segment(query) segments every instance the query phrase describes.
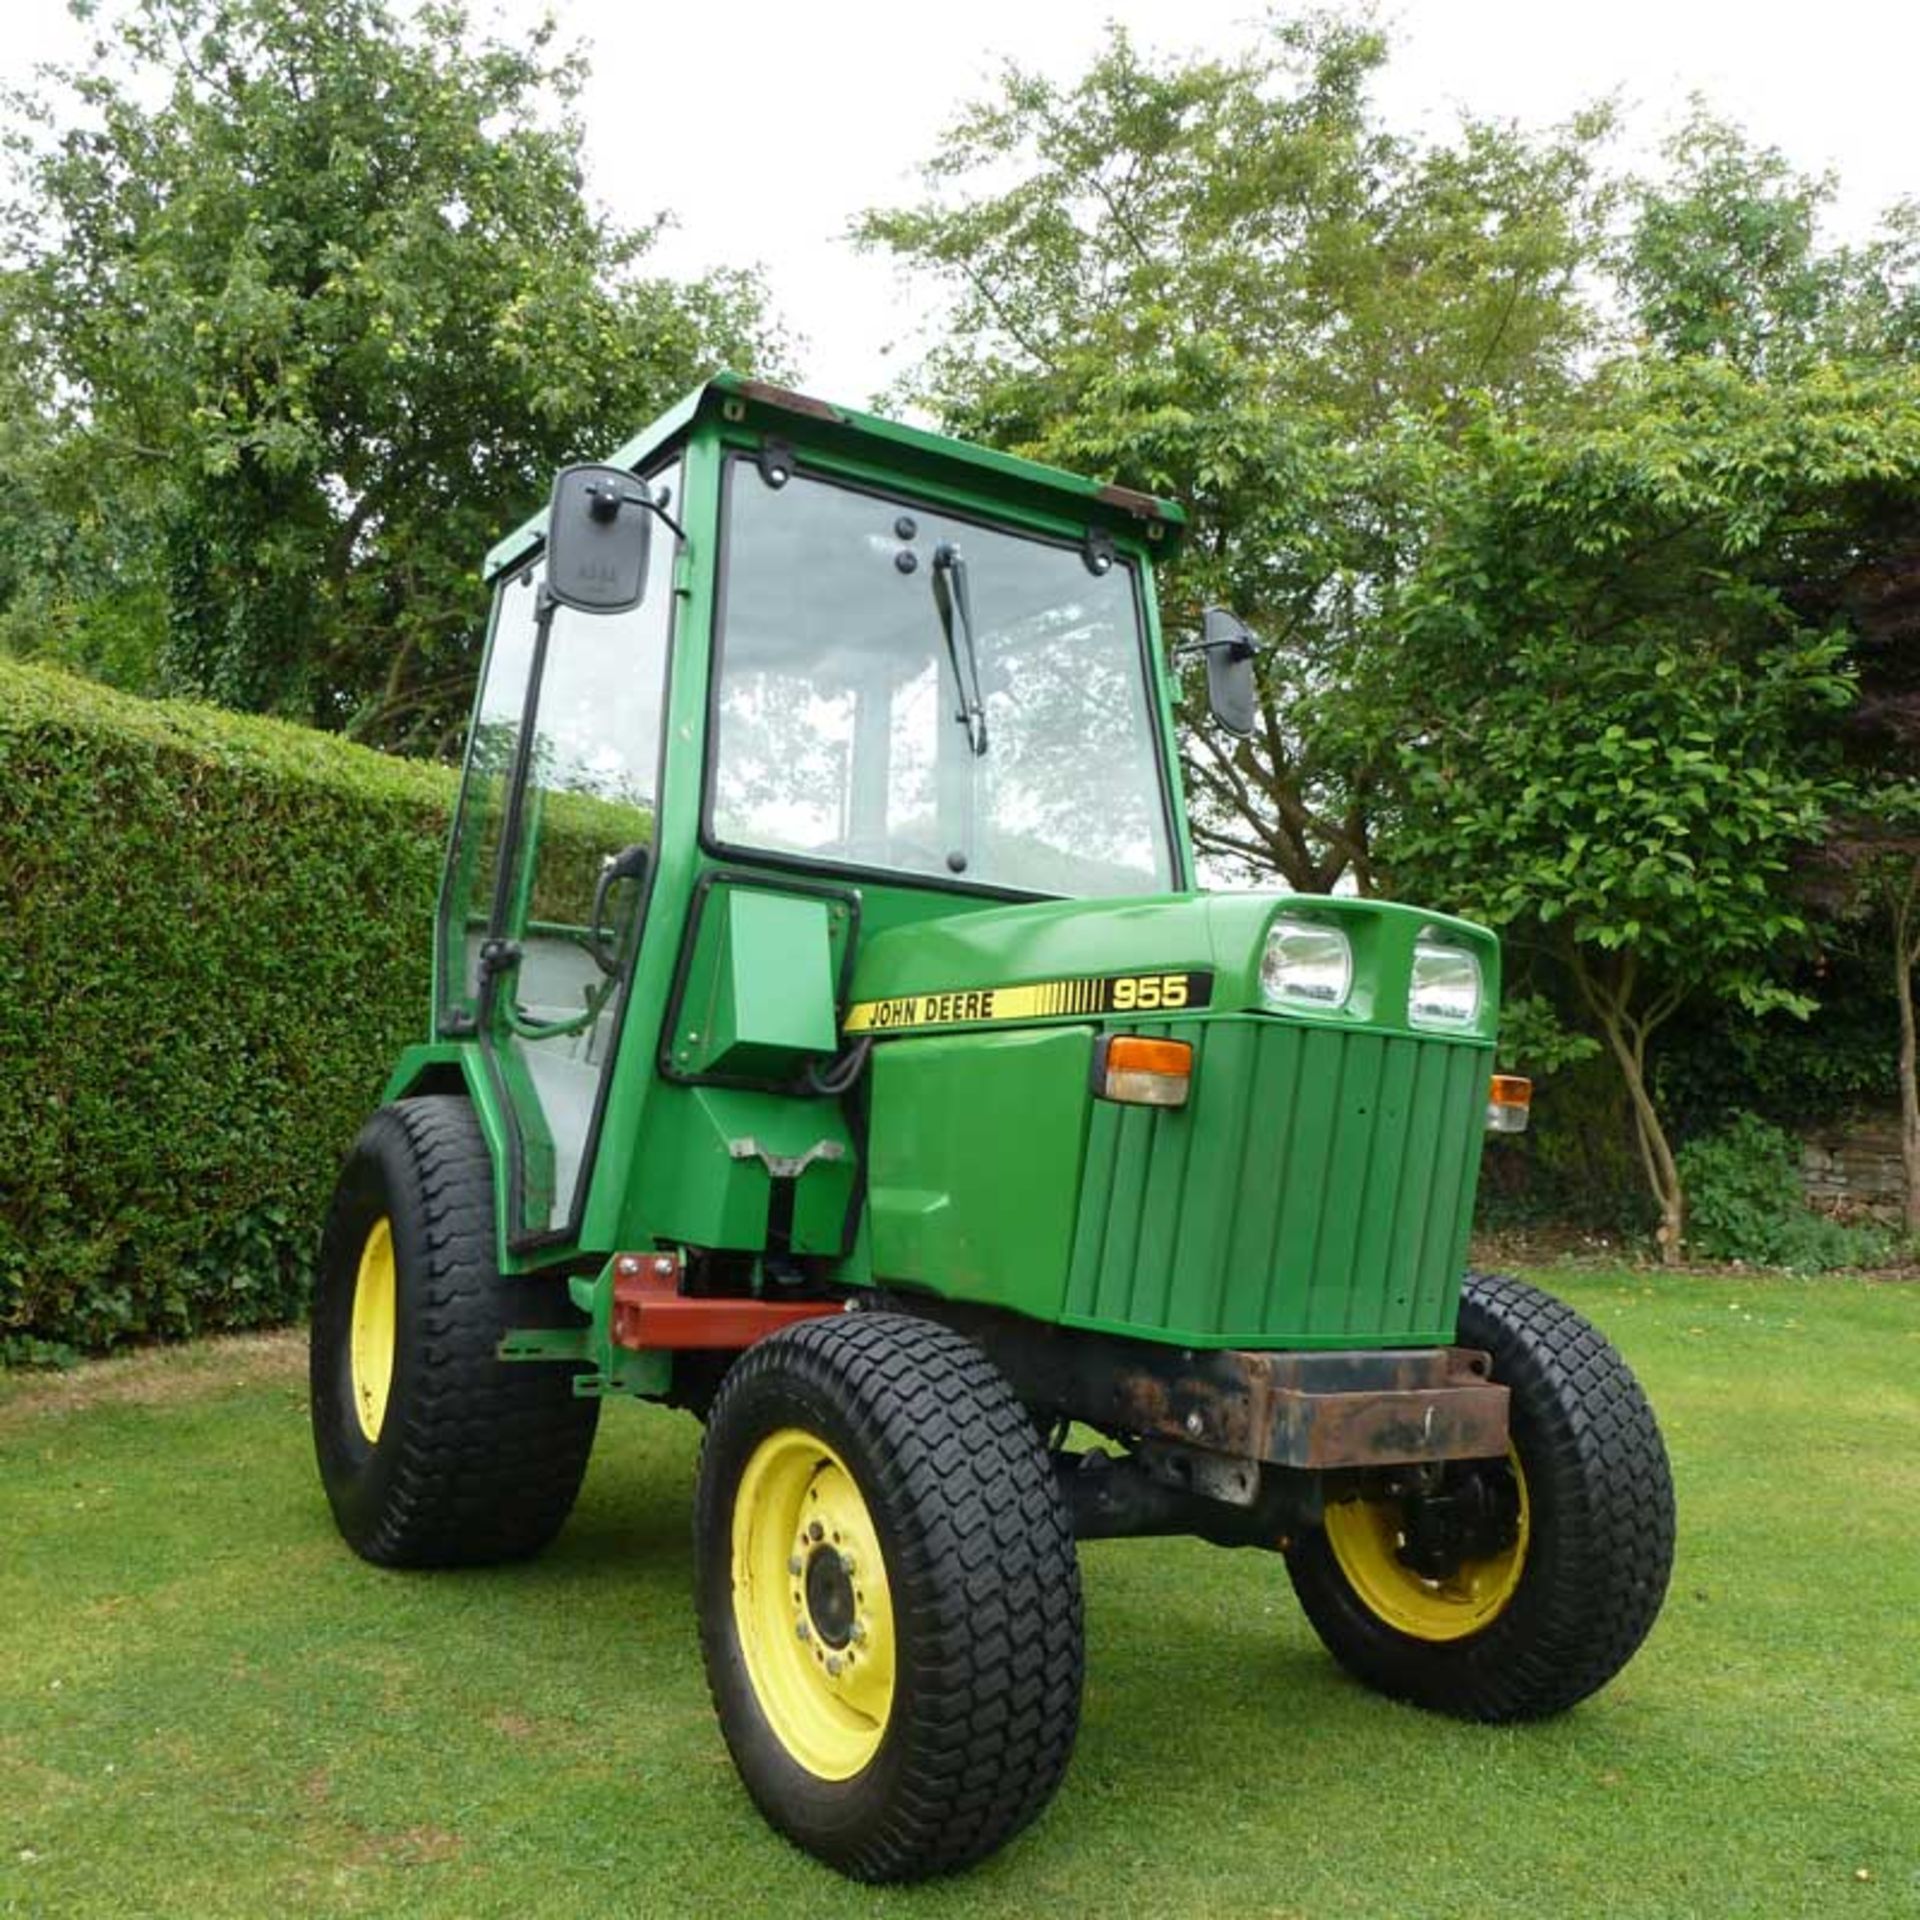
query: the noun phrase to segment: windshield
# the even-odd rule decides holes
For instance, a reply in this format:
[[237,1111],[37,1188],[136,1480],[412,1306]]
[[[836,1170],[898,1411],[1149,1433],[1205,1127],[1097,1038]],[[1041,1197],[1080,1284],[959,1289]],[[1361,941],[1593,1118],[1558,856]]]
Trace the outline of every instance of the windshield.
[[797,475],[774,488],[744,459],[730,469],[711,825],[723,845],[1021,891],[1081,897],[1167,891],[1174,868],[1133,567],[1123,560],[1096,575],[1078,547],[1017,535],[908,502]]

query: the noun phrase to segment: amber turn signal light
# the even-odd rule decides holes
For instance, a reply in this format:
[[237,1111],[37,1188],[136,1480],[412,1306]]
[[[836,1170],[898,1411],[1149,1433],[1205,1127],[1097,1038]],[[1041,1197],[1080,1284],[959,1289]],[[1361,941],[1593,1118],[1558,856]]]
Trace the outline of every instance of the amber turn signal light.
[[1486,1129],[1491,1132],[1512,1133],[1524,1132],[1528,1127],[1532,1087],[1529,1078],[1509,1075],[1494,1075],[1491,1080],[1486,1117]]
[[1190,1043],[1131,1035],[1111,1035],[1095,1041],[1091,1086],[1098,1097],[1122,1103],[1167,1107],[1182,1107],[1188,1099],[1192,1069],[1192,1048]]

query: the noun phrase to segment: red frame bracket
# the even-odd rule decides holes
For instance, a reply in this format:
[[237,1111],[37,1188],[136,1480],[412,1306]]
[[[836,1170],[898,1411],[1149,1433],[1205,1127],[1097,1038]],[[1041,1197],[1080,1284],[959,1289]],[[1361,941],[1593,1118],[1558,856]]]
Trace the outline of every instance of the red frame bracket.
[[681,1294],[682,1261],[672,1251],[621,1255],[616,1257],[610,1333],[614,1346],[634,1350],[740,1350],[789,1325],[843,1311],[837,1301],[774,1302],[742,1297],[694,1298]]

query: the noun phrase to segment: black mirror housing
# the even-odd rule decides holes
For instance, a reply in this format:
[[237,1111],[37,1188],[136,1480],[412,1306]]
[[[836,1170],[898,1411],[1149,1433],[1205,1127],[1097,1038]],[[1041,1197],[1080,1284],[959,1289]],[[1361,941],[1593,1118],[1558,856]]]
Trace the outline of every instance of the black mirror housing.
[[647,484],[619,467],[582,464],[562,470],[554,482],[548,525],[546,587],[554,602],[589,613],[621,613],[640,604],[645,595],[652,534],[652,498]]
[[1201,646],[1206,658],[1210,712],[1215,721],[1226,731],[1244,739],[1253,734],[1256,716],[1256,688],[1253,664],[1258,649],[1251,632],[1232,612],[1217,607],[1204,610]]

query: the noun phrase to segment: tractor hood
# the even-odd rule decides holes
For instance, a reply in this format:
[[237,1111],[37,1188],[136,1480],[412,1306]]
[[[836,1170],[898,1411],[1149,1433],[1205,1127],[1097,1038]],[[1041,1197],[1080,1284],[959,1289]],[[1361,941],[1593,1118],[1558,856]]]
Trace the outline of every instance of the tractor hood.
[[873,937],[860,953],[844,1024],[846,1032],[881,1037],[898,1033],[1095,1019],[1136,1014],[1233,1013],[1264,1009],[1260,973],[1269,930],[1281,918],[1335,925],[1345,933],[1353,954],[1352,989],[1338,1008],[1287,1007],[1284,1018],[1378,1031],[1409,1032],[1408,997],[1415,940],[1425,931],[1475,953],[1483,986],[1479,1018],[1458,1037],[1491,1040],[1499,1001],[1499,946],[1491,933],[1461,919],[1379,901],[1269,893],[1197,894],[1105,902],[1057,901],[962,913],[897,928]]

